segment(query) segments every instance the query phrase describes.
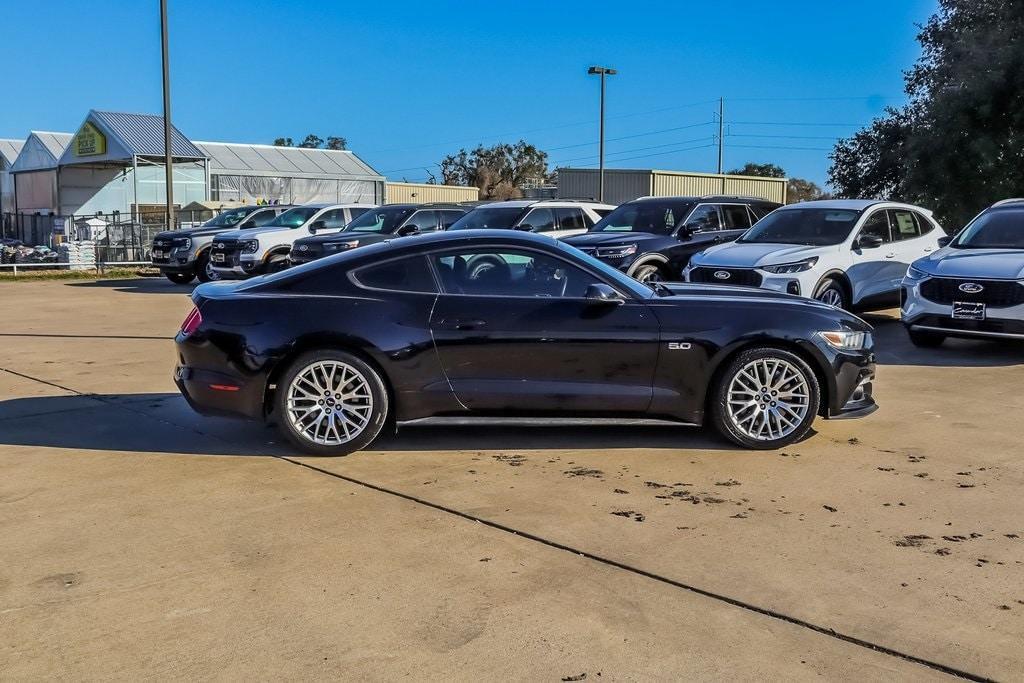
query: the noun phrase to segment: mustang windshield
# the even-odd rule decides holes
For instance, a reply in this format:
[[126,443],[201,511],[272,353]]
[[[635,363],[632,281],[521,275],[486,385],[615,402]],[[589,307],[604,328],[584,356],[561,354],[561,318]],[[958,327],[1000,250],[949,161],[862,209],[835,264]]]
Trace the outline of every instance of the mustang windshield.
[[623,204],[611,212],[592,227],[590,232],[640,232],[667,235],[672,233],[678,223],[686,217],[693,205],[692,201],[656,201],[647,200]]
[[230,227],[239,223],[247,216],[256,209],[253,207],[244,207],[223,212],[203,224],[203,227]]
[[985,213],[980,216],[966,227],[950,246],[962,249],[1024,249],[1024,211],[1003,209]]
[[860,215],[860,211],[816,208],[777,210],[764,217],[738,239],[738,243],[765,243],[819,246],[838,245],[845,241],[849,236]]
[[301,226],[321,209],[313,207],[301,207],[294,208],[284,212],[275,219],[270,225],[291,228],[296,228]]
[[405,207],[398,207],[394,208],[386,208],[372,209],[361,214],[344,228],[342,232],[366,232],[390,234],[416,209]]
[[481,207],[473,210],[463,216],[452,224],[448,229],[453,230],[476,229],[509,229],[513,227],[518,219],[524,214],[527,209],[522,207],[497,207],[485,208]]

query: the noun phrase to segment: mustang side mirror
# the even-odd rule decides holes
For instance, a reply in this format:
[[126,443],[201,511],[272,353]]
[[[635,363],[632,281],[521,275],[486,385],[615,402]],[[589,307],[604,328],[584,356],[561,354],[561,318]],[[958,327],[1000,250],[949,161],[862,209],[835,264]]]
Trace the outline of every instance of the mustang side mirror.
[[318,220],[313,222],[309,228],[309,233],[314,234],[319,230],[323,230],[326,226],[326,222],[323,220]]
[[953,240],[953,236],[946,235],[938,238],[938,245],[941,247],[946,247]]
[[859,236],[856,243],[856,248],[865,249],[872,249],[881,247],[883,243],[883,239],[880,236],[864,234]]
[[414,224],[411,224],[400,227],[396,232],[397,236],[401,237],[419,234],[420,230],[418,226]]
[[585,293],[585,298],[589,303],[598,305],[607,304],[613,304],[618,305],[624,303],[624,299],[615,289],[608,285],[601,283],[589,284]]

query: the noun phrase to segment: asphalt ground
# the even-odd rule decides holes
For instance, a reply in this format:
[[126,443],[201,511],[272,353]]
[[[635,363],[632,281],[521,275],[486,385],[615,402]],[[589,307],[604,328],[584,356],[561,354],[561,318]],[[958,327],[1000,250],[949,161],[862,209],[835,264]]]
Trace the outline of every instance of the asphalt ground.
[[95,282],[12,282],[0,287],[0,678],[391,678],[605,680],[697,678],[1021,679],[1024,674],[1024,448],[1021,433],[1024,345],[954,340],[933,351],[912,348],[892,312],[872,316],[879,351],[878,412],[862,421],[819,421],[812,437],[781,452],[739,451],[706,430],[678,427],[415,427],[382,439],[367,451],[338,459],[301,457],[269,427],[194,415],[173,388],[173,335],[191,306],[186,288],[159,279]]

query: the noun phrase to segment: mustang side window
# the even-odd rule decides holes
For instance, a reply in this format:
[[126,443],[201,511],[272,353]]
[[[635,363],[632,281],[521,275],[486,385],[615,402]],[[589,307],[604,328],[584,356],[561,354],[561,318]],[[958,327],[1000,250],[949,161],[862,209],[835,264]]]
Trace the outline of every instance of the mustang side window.
[[367,288],[422,293],[435,293],[437,290],[435,281],[424,256],[414,256],[365,267],[358,270],[354,273],[355,280],[362,286]]
[[432,256],[445,293],[485,296],[549,297],[582,298],[590,284],[600,283],[597,278],[571,264],[554,257],[533,252],[510,250],[465,250]]

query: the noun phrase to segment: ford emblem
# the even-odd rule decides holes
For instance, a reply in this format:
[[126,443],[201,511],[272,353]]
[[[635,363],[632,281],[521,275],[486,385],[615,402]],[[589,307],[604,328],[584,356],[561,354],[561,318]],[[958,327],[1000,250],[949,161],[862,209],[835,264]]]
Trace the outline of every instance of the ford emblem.
[[713,276],[717,279],[722,280],[726,280],[731,277],[731,273],[723,270],[713,272]]
[[303,252],[308,250],[308,246],[306,245],[300,245],[299,247],[299,251],[303,251]]
[[213,246],[218,249],[222,249],[224,248],[224,244],[222,243],[218,243]]
[[983,291],[984,287],[979,284],[971,282],[966,282],[960,285],[959,285],[958,289],[963,292],[969,294],[977,294]]

